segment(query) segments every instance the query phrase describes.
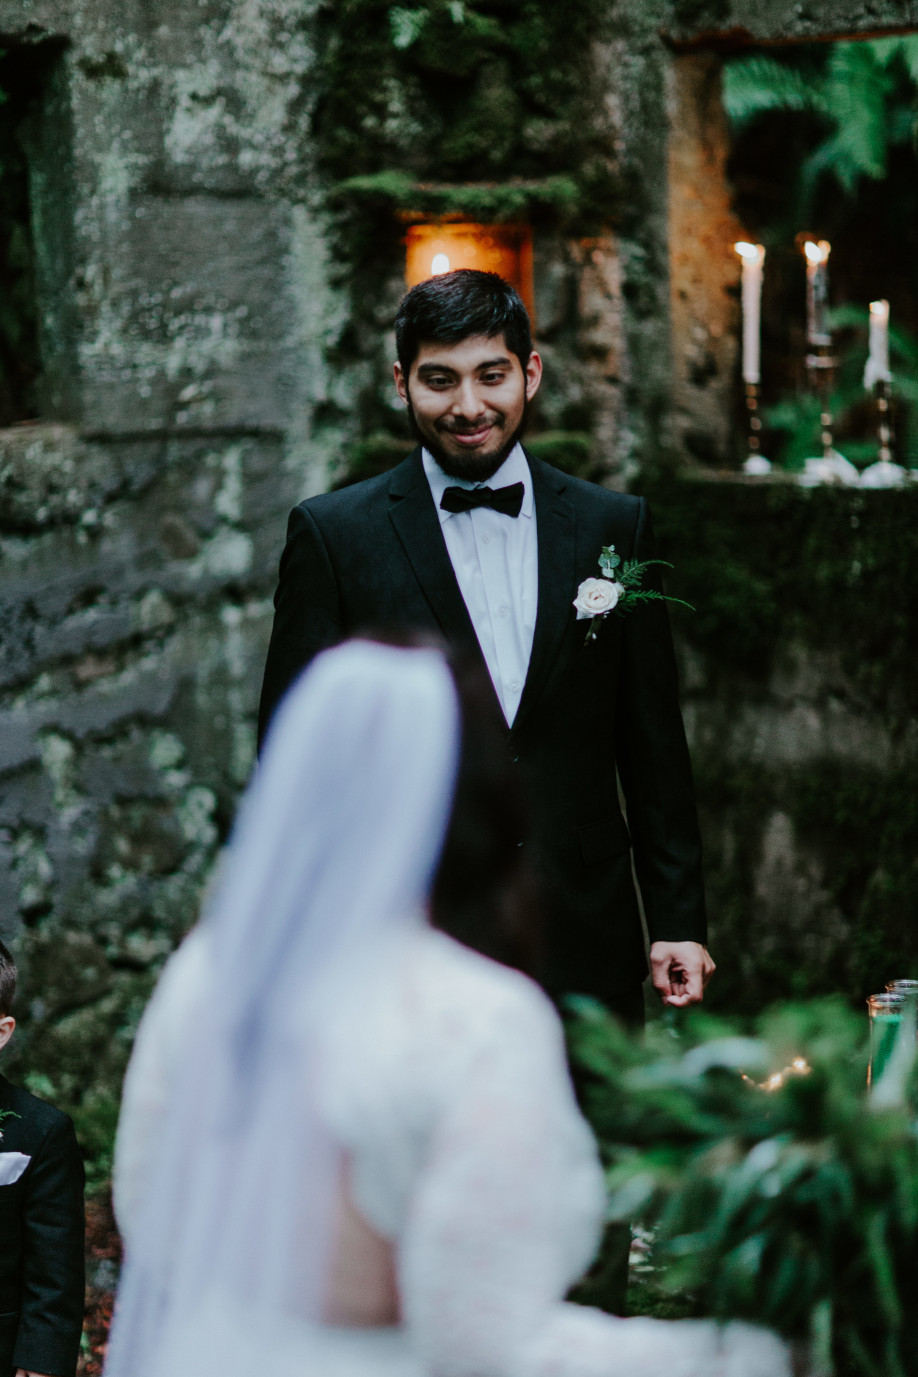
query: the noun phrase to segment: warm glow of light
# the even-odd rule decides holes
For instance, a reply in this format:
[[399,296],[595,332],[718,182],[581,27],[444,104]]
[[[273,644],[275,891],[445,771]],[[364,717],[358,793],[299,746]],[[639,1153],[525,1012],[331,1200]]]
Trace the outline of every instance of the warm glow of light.
[[889,317],[889,304],[888,300],[882,299],[870,303],[870,314],[880,319],[888,321]]
[[810,264],[817,265],[824,263],[828,260],[831,249],[829,242],[824,240],[817,242],[811,240],[807,240],[804,245],[804,251],[808,261]]
[[494,272],[516,286],[532,317],[533,311],[532,262],[532,232],[530,226],[522,224],[485,225],[465,221],[436,220],[408,224],[405,237],[405,280],[408,287],[447,272],[470,268]]
[[740,255],[743,259],[752,261],[764,256],[764,250],[762,246],[753,244],[742,240],[734,245],[735,252]]
[[786,1079],[791,1076],[808,1075],[812,1069],[801,1055],[793,1059],[792,1063],[779,1072],[772,1073],[765,1081],[758,1083],[746,1074],[742,1073],[742,1079],[748,1083],[755,1085],[760,1089],[766,1091],[774,1091],[780,1089],[784,1084]]

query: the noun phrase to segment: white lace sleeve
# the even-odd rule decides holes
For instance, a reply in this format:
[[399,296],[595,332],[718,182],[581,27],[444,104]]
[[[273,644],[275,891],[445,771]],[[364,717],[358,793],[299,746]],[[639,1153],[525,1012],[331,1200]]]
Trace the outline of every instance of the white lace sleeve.
[[790,1369],[784,1345],[770,1333],[739,1325],[618,1319],[562,1301],[565,1291],[590,1260],[601,1212],[602,1183],[594,1145],[572,1098],[558,1022],[548,1004],[533,994],[511,1002],[443,1114],[413,1200],[401,1246],[401,1288],[406,1322],[425,1368],[433,1377],[788,1377]]

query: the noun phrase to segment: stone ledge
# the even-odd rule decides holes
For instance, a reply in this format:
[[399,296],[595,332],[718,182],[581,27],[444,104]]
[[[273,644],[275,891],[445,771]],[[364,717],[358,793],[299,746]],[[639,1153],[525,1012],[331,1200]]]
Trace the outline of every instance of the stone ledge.
[[125,491],[136,495],[156,473],[167,447],[184,442],[190,445],[248,440],[281,443],[284,431],[266,426],[175,427],[128,430],[91,430],[61,423],[37,422],[0,430],[0,533],[29,534],[55,527],[88,524],[97,518],[98,509]]

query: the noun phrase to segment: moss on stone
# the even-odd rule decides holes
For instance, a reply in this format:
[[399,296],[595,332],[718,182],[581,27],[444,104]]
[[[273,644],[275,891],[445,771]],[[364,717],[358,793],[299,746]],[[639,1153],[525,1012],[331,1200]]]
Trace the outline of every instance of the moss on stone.
[[640,485],[651,500],[660,552],[677,567],[670,581],[673,591],[697,608],[695,614],[678,614],[680,633],[701,652],[725,666],[759,676],[766,674],[783,645],[798,639],[810,648],[836,652],[845,673],[871,706],[889,720],[903,723],[918,714],[918,642],[909,572],[918,569],[918,489],[861,492],[827,487],[804,489],[790,483],[707,482],[688,479]]
[[421,213],[462,214],[501,221],[521,215],[563,217],[583,232],[606,225],[615,213],[615,141],[603,118],[598,76],[591,68],[593,46],[607,20],[606,7],[596,0],[561,7],[541,0],[510,4],[505,0],[465,0],[460,4],[433,0],[397,8],[373,0],[342,0],[322,7],[318,19],[318,93],[315,121],[319,165],[343,210],[336,247],[343,258],[361,260],[365,240],[357,221],[367,200]]
[[779,485],[682,481],[644,486],[652,502],[660,554],[674,565],[668,589],[696,606],[694,614],[675,608],[673,618],[684,669],[684,696],[704,838],[714,954],[719,967],[709,995],[716,1006],[751,1010],[780,997],[838,991],[857,1001],[892,977],[918,974],[917,788],[918,650],[912,589],[918,569],[918,491],[858,492]]

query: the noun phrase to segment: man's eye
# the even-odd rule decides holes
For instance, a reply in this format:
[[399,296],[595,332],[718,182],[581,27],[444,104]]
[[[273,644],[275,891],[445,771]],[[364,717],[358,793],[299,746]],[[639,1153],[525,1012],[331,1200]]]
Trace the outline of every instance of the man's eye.
[[491,371],[482,376],[482,381],[487,384],[498,384],[503,382],[505,376],[503,372],[497,371]]
[[427,377],[426,382],[427,386],[435,388],[444,388],[450,386],[451,381],[448,377],[440,375],[432,375]]

